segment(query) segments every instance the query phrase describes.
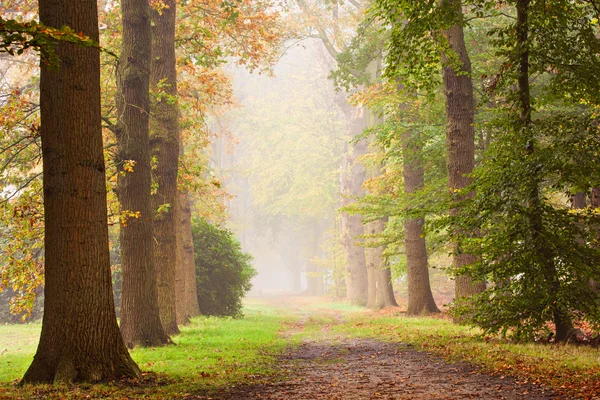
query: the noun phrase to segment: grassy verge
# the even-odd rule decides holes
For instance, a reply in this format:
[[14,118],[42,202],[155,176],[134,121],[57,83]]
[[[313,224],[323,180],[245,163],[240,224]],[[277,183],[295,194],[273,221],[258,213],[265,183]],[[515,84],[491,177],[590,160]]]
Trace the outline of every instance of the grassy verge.
[[120,399],[137,398],[184,398],[187,394],[202,393],[238,383],[278,379],[271,371],[276,358],[293,340],[284,338],[280,333],[284,323],[293,321],[294,317],[284,311],[263,305],[253,304],[245,307],[245,317],[241,319],[202,317],[194,318],[189,326],[182,327],[181,334],[173,338],[177,345],[157,348],[138,348],[131,352],[132,356],[148,377],[146,383],[138,385],[124,384],[61,386],[42,385],[33,387],[16,388],[16,380],[21,378],[32,359],[39,336],[40,324],[3,326],[1,347],[5,348],[12,338],[21,343],[23,335],[32,339],[18,348],[11,346],[0,358],[0,398],[21,398],[25,399],[42,398],[116,398]]
[[33,324],[13,325],[0,325],[0,382],[4,383],[20,379],[32,361],[38,342],[41,329],[41,323],[31,323]]
[[464,361],[477,365],[494,374],[515,376],[521,380],[552,387],[570,396],[587,399],[600,398],[600,352],[593,347],[572,345],[548,345],[529,343],[523,344],[513,343],[495,338],[482,337],[479,330],[455,324],[444,318],[393,316],[376,314],[368,316],[355,314],[347,316],[345,323],[333,326],[331,331],[351,337],[366,337],[412,344],[419,349],[440,355],[450,361]]
[[271,299],[268,306],[260,299],[246,302],[245,318],[236,320],[205,317],[195,318],[190,325],[182,328],[182,333],[174,338],[177,345],[159,348],[135,349],[132,356],[148,377],[143,384],[80,385],[67,387],[42,386],[19,389],[14,384],[23,374],[31,361],[39,335],[40,324],[0,326],[0,398],[21,398],[25,399],[68,398],[184,398],[188,394],[204,393],[237,384],[278,380],[285,377],[276,374],[274,366],[280,353],[288,346],[303,340],[335,341],[350,338],[368,338],[413,344],[418,349],[438,354],[451,361],[465,361],[478,365],[495,374],[517,376],[520,380],[543,384],[562,391],[571,398],[600,398],[600,351],[590,347],[561,345],[516,344],[494,338],[482,338],[479,331],[455,324],[445,318],[408,317],[394,309],[372,312],[342,303],[333,303],[326,299],[301,298]]

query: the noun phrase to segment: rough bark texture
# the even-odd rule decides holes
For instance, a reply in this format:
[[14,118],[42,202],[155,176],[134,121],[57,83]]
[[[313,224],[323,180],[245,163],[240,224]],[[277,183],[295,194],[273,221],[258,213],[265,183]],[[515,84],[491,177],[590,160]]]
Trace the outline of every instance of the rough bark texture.
[[[22,383],[43,383],[85,381],[92,382],[128,377],[140,377],[140,371],[129,355],[118,328],[112,295],[108,238],[105,175],[102,140],[100,102],[100,59],[98,49],[82,47],[62,42],[55,47],[60,61],[60,69],[51,69],[42,62],[41,69],[40,98],[42,128],[43,179],[45,219],[45,307],[40,341],[32,363],[23,378]],[[67,25],[97,41],[98,37],[97,5],[95,0],[82,0],[75,3],[67,0],[41,0],[39,4],[40,21],[47,26],[59,28]]]
[[[471,183],[470,175],[474,166],[474,110],[475,104],[471,74],[471,65],[465,44],[463,30],[460,25],[455,25],[444,31],[449,47],[459,56],[460,64],[460,72],[455,71],[451,65],[443,68],[444,91],[446,100],[447,127],[446,134],[448,181],[449,189],[451,193],[458,189],[462,189]],[[455,298],[467,297],[485,290],[485,283],[472,281],[468,276],[457,276],[455,283]],[[457,269],[476,261],[476,257],[471,254],[463,253],[455,241],[453,253],[453,267]],[[457,0],[441,0],[444,4],[456,8],[456,12],[462,14],[461,2]],[[455,214],[460,211],[455,208],[450,211]]]
[[191,206],[189,197],[186,193],[178,192],[177,225],[176,229],[177,239],[177,248],[176,263],[178,270],[178,278],[181,272],[182,279],[177,279],[177,293],[183,293],[183,296],[177,295],[178,306],[178,320],[189,319],[189,317],[200,315],[197,293],[195,264],[193,240],[191,226]]
[[[415,315],[439,312],[434,300],[430,285],[428,266],[428,258],[424,233],[424,218],[407,218],[404,223],[404,236],[405,252],[407,263],[408,293],[408,307],[407,311],[409,315]],[[421,157],[420,135],[418,131],[407,131],[402,134],[404,191],[408,196],[424,188],[424,169]]]
[[[360,236],[364,234],[363,219],[361,215],[353,215],[343,212],[341,216],[342,243],[344,250],[346,262],[346,297],[352,304],[365,306],[367,302],[367,272],[364,248],[356,244],[361,241]],[[362,194],[362,185],[366,176],[365,168],[355,160],[366,152],[366,141],[361,141],[354,146],[352,155],[348,154],[345,156],[341,179],[342,207],[353,204],[354,198]],[[362,132],[365,126],[364,116],[362,110],[352,109],[344,102],[346,118],[350,121],[350,133],[353,138]]]
[[[127,347],[142,346],[155,346],[168,343],[170,340],[164,331],[159,318],[155,267],[152,249],[153,245],[150,200],[150,161],[148,135],[150,44],[151,40],[148,2],[143,0],[123,0],[121,4],[123,31],[122,49],[117,77],[118,86],[117,97],[118,114],[117,129],[117,163],[122,174],[118,177],[118,195],[121,212],[140,212],[140,218],[129,218],[120,228],[121,261],[122,266],[121,331]],[[135,161],[133,172],[122,171],[127,159]]]
[[177,200],[177,183],[179,148],[179,113],[177,99],[177,81],[175,45],[176,0],[164,0],[165,7],[160,12],[154,9],[151,10],[152,25],[152,58],[150,80],[150,86],[153,93],[150,128],[151,152],[156,161],[153,177],[157,186],[152,198],[152,210],[154,214],[154,252],[156,263],[160,317],[163,326],[167,334],[175,334],[179,332],[177,323],[176,276],[176,255],[175,204]]

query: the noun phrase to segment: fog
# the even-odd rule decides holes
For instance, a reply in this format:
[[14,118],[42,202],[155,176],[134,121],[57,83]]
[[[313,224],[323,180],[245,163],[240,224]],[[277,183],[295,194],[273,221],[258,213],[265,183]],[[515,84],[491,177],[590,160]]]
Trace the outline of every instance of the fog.
[[[248,73],[246,69],[229,66],[228,71],[233,80],[234,94],[240,105],[219,119],[218,125],[232,136],[221,135],[214,141],[212,163],[232,197],[227,203],[231,217],[227,224],[236,234],[245,250],[253,255],[258,274],[253,281],[253,294],[263,294],[287,292],[296,293],[308,291],[314,294],[322,293],[324,288],[317,277],[324,277],[325,286],[332,284],[333,267],[327,260],[336,254],[335,246],[326,247],[332,237],[339,234],[336,210],[339,206],[339,173],[344,149],[349,140],[344,116],[340,107],[345,101],[345,93],[337,93],[328,75],[333,66],[333,60],[325,51],[320,41],[305,40],[288,49],[269,74]],[[341,259],[336,263],[342,265]]]

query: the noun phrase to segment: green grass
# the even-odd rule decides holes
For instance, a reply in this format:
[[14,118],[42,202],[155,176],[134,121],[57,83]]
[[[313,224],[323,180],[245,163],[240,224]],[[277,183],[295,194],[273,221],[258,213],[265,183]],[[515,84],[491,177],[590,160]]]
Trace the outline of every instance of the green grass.
[[40,386],[17,389],[13,384],[22,376],[32,359],[39,335],[40,325],[0,325],[0,398],[140,398],[177,398],[189,393],[202,393],[235,384],[278,380],[283,378],[276,369],[277,356],[289,346],[294,346],[302,340],[327,340],[334,342],[348,338],[368,338],[412,344],[418,349],[438,354],[451,361],[460,360],[479,365],[493,373],[516,376],[523,380],[540,383],[562,390],[569,396],[587,398],[600,395],[600,354],[597,349],[585,346],[526,344],[513,343],[496,338],[482,337],[479,330],[455,324],[445,318],[407,317],[396,310],[373,313],[361,308],[342,303],[334,303],[322,298],[312,300],[304,297],[284,300],[269,300],[269,305],[257,299],[246,302],[244,319],[201,317],[193,319],[190,325],[181,328],[183,332],[173,338],[177,345],[157,348],[138,348],[131,352],[133,357],[143,371],[155,373],[147,386],[135,387],[117,384],[99,385],[81,385],[69,387]]
[[0,382],[7,382],[16,380],[21,378],[32,361],[38,342],[41,329],[41,323],[31,323],[33,324],[11,325],[0,325]]
[[249,304],[244,309],[245,317],[240,319],[205,317],[193,318],[190,324],[181,328],[181,334],[172,338],[177,345],[153,348],[137,348],[130,353],[144,372],[152,372],[158,374],[150,385],[138,388],[116,384],[96,385],[80,385],[72,387],[44,385],[32,387],[18,388],[14,385],[22,376],[32,360],[39,337],[41,324],[0,326],[0,344],[7,349],[0,359],[0,398],[81,398],[89,396],[93,398],[174,398],[189,393],[205,392],[235,383],[280,378],[273,374],[272,366],[278,355],[296,341],[280,334],[285,324],[293,323],[296,317],[283,310],[259,304]]
[[393,317],[374,315],[368,318],[358,315],[348,317],[346,322],[332,327],[332,332],[352,337],[365,337],[411,344],[419,349],[437,354],[451,361],[465,361],[482,367],[492,373],[503,375],[511,375],[530,382],[541,383],[564,392],[572,396],[587,398],[600,395],[600,354],[598,349],[589,346],[565,345],[551,345],[531,343],[516,343],[492,337],[483,337],[478,329],[456,324],[442,318],[397,316]]
[[244,309],[245,317],[241,319],[206,317],[193,318],[190,325],[181,328],[181,334],[174,337],[176,345],[158,348],[136,348],[131,354],[140,367],[145,370],[167,374],[172,378],[199,379],[218,385],[230,383],[250,374],[268,373],[266,368],[283,349],[288,344],[279,333],[282,322],[291,317],[282,315],[277,309],[253,306],[248,306]]

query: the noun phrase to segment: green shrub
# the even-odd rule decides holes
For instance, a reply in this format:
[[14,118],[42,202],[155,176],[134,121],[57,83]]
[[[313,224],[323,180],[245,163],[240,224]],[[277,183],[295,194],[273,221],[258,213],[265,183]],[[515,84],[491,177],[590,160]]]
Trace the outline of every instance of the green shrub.
[[192,230],[194,246],[197,283],[198,300],[201,313],[206,315],[241,317],[242,299],[251,288],[250,280],[258,273],[251,265],[252,256],[242,251],[240,243],[229,230],[211,225],[205,219],[197,218],[192,221]]

